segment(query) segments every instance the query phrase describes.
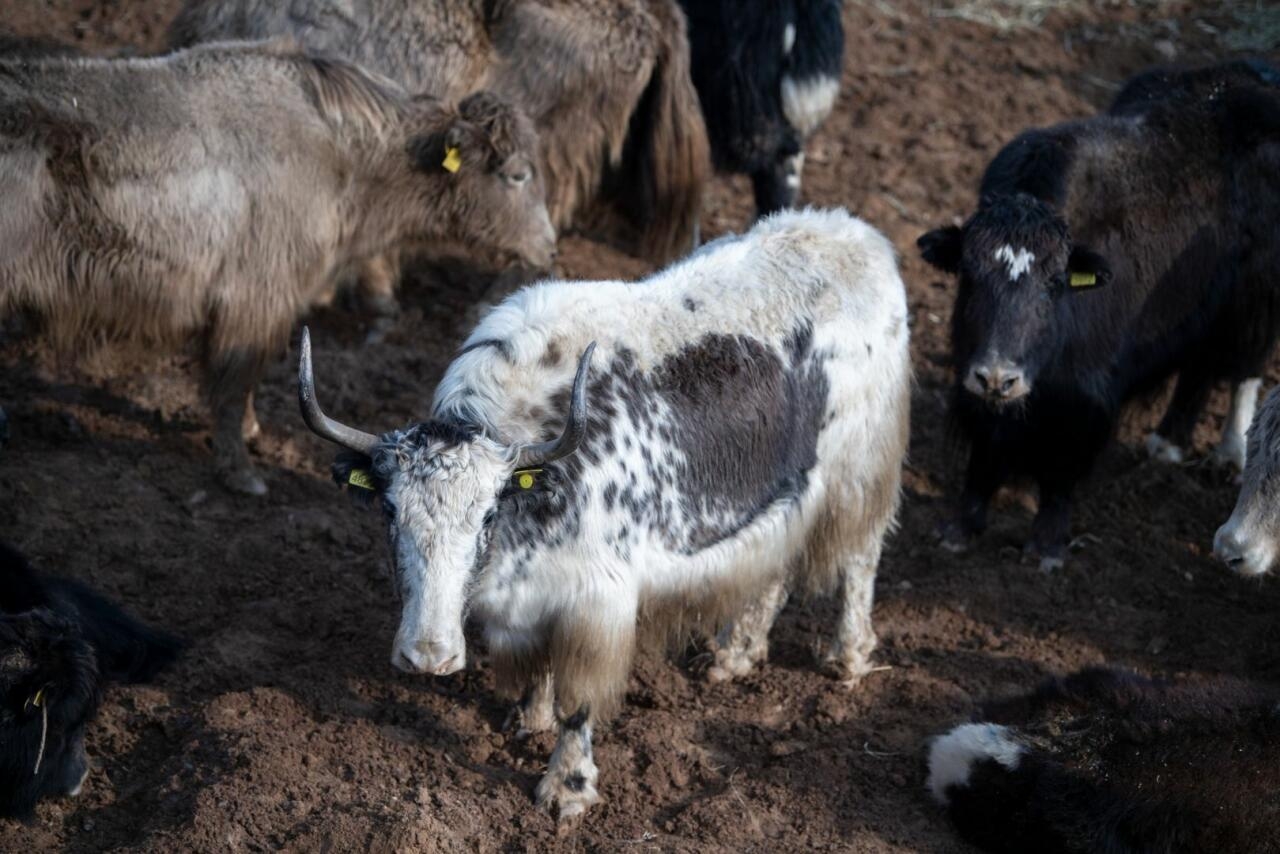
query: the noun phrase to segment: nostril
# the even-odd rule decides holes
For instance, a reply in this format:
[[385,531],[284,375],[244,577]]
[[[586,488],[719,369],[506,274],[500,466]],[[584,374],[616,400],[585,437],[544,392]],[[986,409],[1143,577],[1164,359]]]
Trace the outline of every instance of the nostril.
[[979,367],[973,369],[973,375],[981,386],[985,388],[988,387],[990,378],[990,371],[986,368]]
[[1003,380],[1001,384],[1001,391],[1006,393],[1012,390],[1018,379],[1016,375],[1010,376]]

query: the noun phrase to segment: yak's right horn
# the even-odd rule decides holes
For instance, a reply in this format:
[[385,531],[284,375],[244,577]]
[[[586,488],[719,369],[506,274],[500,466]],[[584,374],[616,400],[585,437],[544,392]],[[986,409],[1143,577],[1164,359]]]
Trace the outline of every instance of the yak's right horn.
[[304,326],[301,339],[299,371],[299,402],[303,418],[312,431],[322,437],[350,450],[370,456],[380,440],[377,436],[345,425],[326,416],[321,409],[316,398],[309,329]]

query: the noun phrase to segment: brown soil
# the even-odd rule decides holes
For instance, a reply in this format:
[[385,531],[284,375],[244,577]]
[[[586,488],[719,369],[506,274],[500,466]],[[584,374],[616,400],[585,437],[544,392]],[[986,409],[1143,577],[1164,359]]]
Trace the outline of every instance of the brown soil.
[[[156,360],[141,373],[97,357],[71,366],[17,334],[0,341],[0,397],[13,419],[14,442],[0,457],[0,532],[43,566],[87,581],[194,642],[189,654],[154,686],[113,691],[89,738],[96,769],[80,799],[43,804],[32,826],[0,822],[0,850],[542,850],[963,850],[923,791],[924,739],[969,712],[975,699],[1069,668],[1107,661],[1161,674],[1192,672],[1280,677],[1280,588],[1235,579],[1212,562],[1207,544],[1235,500],[1230,480],[1206,466],[1169,467],[1144,460],[1136,443],[1155,415],[1135,413],[1080,500],[1074,529],[1081,547],[1065,570],[1047,577],[1019,557],[1035,500],[1022,490],[1003,493],[991,532],[961,558],[935,549],[930,536],[964,458],[944,429],[950,284],[923,266],[913,249],[919,232],[967,212],[981,168],[1002,143],[1023,128],[1086,114],[1104,104],[1124,75],[1171,55],[1193,62],[1226,55],[1235,13],[1220,4],[1101,2],[1013,32],[929,13],[930,3],[849,2],[845,87],[836,113],[812,146],[805,189],[812,204],[846,206],[884,230],[899,247],[910,293],[918,383],[904,513],[881,566],[875,615],[885,669],[850,691],[815,672],[810,649],[833,618],[828,604],[792,605],[780,623],[770,663],[742,683],[712,686],[700,679],[697,650],[638,662],[623,715],[597,737],[603,803],[566,836],[530,802],[551,741],[519,742],[500,729],[507,712],[483,663],[465,675],[433,680],[400,675],[386,662],[397,616],[377,515],[353,508],[325,476],[332,449],[306,431],[296,414],[292,353],[278,361],[258,395],[265,432],[255,451],[273,490],[266,501],[235,498],[210,483],[206,421],[181,357]],[[327,406],[368,428],[390,428],[420,415],[468,320],[474,295],[463,286],[410,287],[406,314],[382,345],[362,345],[369,318],[334,308],[311,317]],[[0,0],[0,22],[17,33],[66,39],[92,51],[157,49],[175,0]],[[581,239],[567,238],[562,272],[575,277],[639,276],[645,265]],[[745,181],[717,183],[706,219],[708,235],[743,227],[750,208]],[[1206,452],[1222,422],[1226,396],[1219,393],[1197,436],[1196,452]]]

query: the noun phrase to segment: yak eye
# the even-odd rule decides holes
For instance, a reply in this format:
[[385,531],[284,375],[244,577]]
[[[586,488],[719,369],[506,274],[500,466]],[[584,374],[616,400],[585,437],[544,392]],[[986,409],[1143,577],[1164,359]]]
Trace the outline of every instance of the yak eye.
[[486,513],[482,521],[482,526],[486,528],[490,526],[496,518],[497,512],[495,508],[491,508]]
[[526,167],[502,173],[504,180],[513,187],[519,187],[528,182],[531,177],[532,173],[529,168]]

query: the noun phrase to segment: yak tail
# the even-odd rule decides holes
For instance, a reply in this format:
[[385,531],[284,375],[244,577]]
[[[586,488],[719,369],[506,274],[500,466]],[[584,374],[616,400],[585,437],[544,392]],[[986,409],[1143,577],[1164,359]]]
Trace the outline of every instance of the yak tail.
[[691,59],[685,17],[675,0],[654,0],[648,5],[660,23],[661,41],[660,50],[649,83],[631,119],[624,157],[627,185],[619,194],[625,214],[639,233],[639,249],[646,258],[659,264],[677,258],[694,248],[705,189],[711,173],[711,159],[706,126],[690,71]]

